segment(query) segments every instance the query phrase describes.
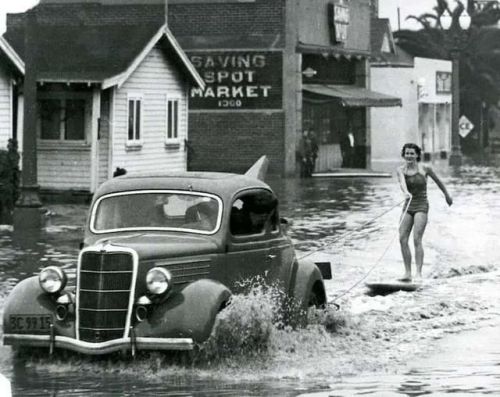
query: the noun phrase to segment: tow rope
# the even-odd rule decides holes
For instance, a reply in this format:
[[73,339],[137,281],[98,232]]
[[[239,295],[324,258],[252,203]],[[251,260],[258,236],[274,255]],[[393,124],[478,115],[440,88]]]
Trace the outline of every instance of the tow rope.
[[[373,266],[357,281],[350,287],[340,295],[335,296],[332,302],[333,303],[342,297],[346,295],[356,287],[364,280],[368,277],[371,272],[375,269],[386,254],[392,244],[394,240],[399,234],[399,227],[401,226],[404,216],[407,212],[411,202],[412,198],[411,195],[401,215],[397,230],[382,254],[377,260]],[[373,218],[365,222],[359,226],[349,232],[342,235],[334,239],[330,239],[322,244],[320,247],[309,252],[298,258],[300,260],[309,256],[314,253],[320,251],[327,244],[331,244],[346,238],[359,230],[368,224],[380,218],[391,211],[398,206],[408,199],[405,198],[380,214]],[[305,242],[313,241],[309,240]]]

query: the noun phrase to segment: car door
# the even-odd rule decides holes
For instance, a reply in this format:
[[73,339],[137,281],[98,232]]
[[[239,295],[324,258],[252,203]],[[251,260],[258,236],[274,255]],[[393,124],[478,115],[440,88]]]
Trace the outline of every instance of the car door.
[[269,271],[268,282],[283,287],[284,291],[289,292],[291,282],[292,270],[295,258],[295,252],[292,244],[281,224],[280,221],[278,206],[277,205],[269,221],[269,249],[268,258],[270,262],[270,267]]
[[233,199],[230,212],[230,225],[228,233],[225,278],[229,286],[235,291],[241,290],[238,285],[245,284],[247,280],[259,278],[269,280],[277,259],[277,253],[270,250],[272,238],[269,227],[269,219],[277,201],[273,193],[266,189],[250,189],[239,193]]

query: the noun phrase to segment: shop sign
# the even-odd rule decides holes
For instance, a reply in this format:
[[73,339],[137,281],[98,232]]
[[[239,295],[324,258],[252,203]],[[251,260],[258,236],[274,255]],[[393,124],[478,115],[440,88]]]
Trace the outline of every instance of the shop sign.
[[198,52],[189,54],[190,60],[206,83],[206,88],[202,90],[198,88],[192,88],[190,94],[190,109],[282,109],[282,52],[274,52],[231,51],[233,52],[210,52],[202,53]]
[[345,43],[347,39],[347,29],[349,25],[350,21],[350,16],[349,9],[348,5],[344,4],[344,0],[340,0],[339,4],[328,4],[328,15],[331,34],[331,38],[333,43]]

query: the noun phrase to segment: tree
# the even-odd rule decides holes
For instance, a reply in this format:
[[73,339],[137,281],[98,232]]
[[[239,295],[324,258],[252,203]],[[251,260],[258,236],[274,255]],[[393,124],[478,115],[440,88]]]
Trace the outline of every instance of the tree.
[[[460,114],[465,114],[479,129],[484,120],[484,109],[493,106],[498,106],[500,98],[500,30],[497,26],[500,16],[500,10],[496,1],[490,1],[483,9],[476,9],[473,1],[469,0],[467,10],[471,18],[471,26],[467,32],[463,32],[459,27],[458,19],[465,8],[460,1],[452,13],[446,0],[437,0],[432,12],[417,16],[407,17],[420,23],[421,29],[416,31],[406,30],[397,31],[394,35],[399,46],[414,56],[442,59],[451,59],[451,50],[458,47],[460,51]],[[478,134],[472,134],[463,140],[462,147],[464,153],[473,154],[479,148]],[[440,25],[439,17],[446,9],[452,16],[453,22],[450,31],[445,31]]]
[[[471,28],[466,32],[460,32],[446,31],[441,28],[438,17],[447,9],[452,16],[454,26],[458,26],[458,19],[464,8],[463,4],[459,1],[456,9],[451,12],[447,0],[438,0],[432,12],[417,16],[411,16],[407,19],[413,19],[420,23],[422,28],[416,31],[408,30],[400,30],[394,34],[399,46],[412,55],[427,58],[450,59],[450,51],[457,45],[461,48],[460,59],[460,83],[461,103],[465,105],[478,102],[496,105],[500,98],[500,30],[495,25],[500,19],[500,11],[496,1],[492,1],[479,11],[474,8],[474,2],[469,1],[468,11],[471,17]],[[459,34],[458,42],[453,39]]]

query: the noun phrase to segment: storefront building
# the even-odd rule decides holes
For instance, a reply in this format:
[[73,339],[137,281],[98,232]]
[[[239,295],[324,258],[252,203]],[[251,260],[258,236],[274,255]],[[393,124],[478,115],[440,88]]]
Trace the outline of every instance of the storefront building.
[[401,163],[401,148],[405,143],[412,142],[422,146],[424,161],[447,157],[451,149],[451,61],[413,57],[395,44],[388,19],[372,18],[372,28],[371,86],[374,90],[396,96],[402,99],[403,107],[397,108],[374,109],[370,114],[371,124],[372,147],[371,168],[375,171],[394,171],[395,167]]
[[371,1],[367,0],[352,1],[310,0],[169,0],[168,13],[169,25],[207,85],[204,91],[191,89],[189,120],[189,143],[192,150],[189,165],[192,170],[206,170],[243,172],[263,154],[270,158],[270,173],[290,176],[298,173],[296,154],[302,130],[314,131],[319,148],[315,171],[321,172],[343,167],[370,168],[370,139],[369,108],[373,106],[401,106],[401,99],[371,91],[369,74]]

